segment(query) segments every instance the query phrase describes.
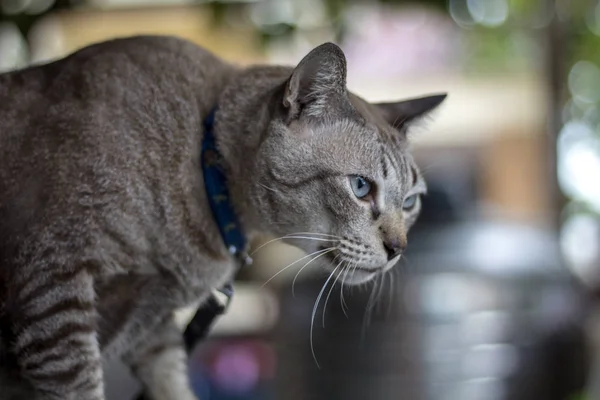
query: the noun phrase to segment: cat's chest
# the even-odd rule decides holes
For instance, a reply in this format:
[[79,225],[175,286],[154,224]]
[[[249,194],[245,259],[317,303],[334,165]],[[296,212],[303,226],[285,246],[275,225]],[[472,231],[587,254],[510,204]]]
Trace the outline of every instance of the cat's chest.
[[139,238],[124,245],[119,245],[109,240],[102,246],[101,259],[102,263],[109,268],[109,274],[124,274],[138,276],[149,276],[162,275],[175,277],[181,284],[181,290],[191,290],[191,296],[196,295],[193,288],[202,287],[215,287],[228,279],[236,268],[237,261],[226,255],[219,255],[215,257],[214,252],[205,251],[205,247],[197,245],[195,238],[179,236],[171,237],[166,233],[163,237],[159,235],[143,238]]

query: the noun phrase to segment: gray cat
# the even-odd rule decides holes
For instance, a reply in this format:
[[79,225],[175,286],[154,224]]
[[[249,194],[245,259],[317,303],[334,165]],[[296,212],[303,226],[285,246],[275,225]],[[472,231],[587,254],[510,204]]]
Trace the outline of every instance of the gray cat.
[[370,104],[346,90],[346,60],[340,48],[327,42],[310,52],[296,68],[272,66],[236,68],[189,42],[169,37],[138,37],[114,40],[87,47],[59,61],[0,75],[0,342],[0,399],[104,400],[102,357],[123,357],[154,400],[190,400],[195,398],[188,385],[181,333],[173,321],[173,311],[208,297],[210,290],[229,280],[237,264],[225,248],[207,202],[199,159],[204,117],[218,104],[214,130],[235,209],[247,238],[265,232],[281,236],[308,252],[318,252],[322,266],[341,275],[345,283],[360,284],[390,269],[398,260],[407,243],[406,234],[418,215],[425,184],[407,150],[407,126],[443,102],[444,95],[383,104]]

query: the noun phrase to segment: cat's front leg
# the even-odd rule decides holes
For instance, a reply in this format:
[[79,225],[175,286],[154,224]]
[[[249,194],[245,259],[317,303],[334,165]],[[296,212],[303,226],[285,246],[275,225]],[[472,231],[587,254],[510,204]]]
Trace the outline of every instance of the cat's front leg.
[[96,330],[95,294],[93,284],[93,278],[83,267],[68,269],[58,265],[52,265],[51,261],[46,261],[46,273],[32,274],[22,286],[18,284],[18,293],[15,297],[12,312],[10,316],[14,338],[11,342],[10,350],[15,356],[21,377],[27,381],[35,393],[34,400],[105,400],[104,392],[102,363]]
[[160,330],[166,318],[171,318],[173,311],[197,301],[201,301],[210,291],[210,287],[185,287],[180,281],[171,276],[157,275],[130,275],[115,275],[98,284],[96,289],[100,300],[98,304],[100,341],[103,355],[109,359],[115,356],[121,356],[134,348],[143,347],[145,342],[152,339],[151,336]]
[[126,354],[123,359],[130,367],[134,375],[139,379],[143,386],[146,400],[198,400],[191,388],[189,383],[187,365],[188,358],[183,344],[182,331],[175,323],[171,315],[155,331],[148,335],[148,339],[141,343]]

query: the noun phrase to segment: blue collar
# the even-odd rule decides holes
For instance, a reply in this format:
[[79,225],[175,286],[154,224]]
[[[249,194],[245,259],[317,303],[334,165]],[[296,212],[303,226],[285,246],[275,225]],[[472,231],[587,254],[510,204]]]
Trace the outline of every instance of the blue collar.
[[[201,165],[203,172],[206,194],[215,221],[218,227],[225,245],[231,254],[238,259],[238,268],[251,263],[251,259],[245,254],[247,242],[231,203],[225,175],[221,163],[221,155],[218,150],[214,134],[214,123],[216,110],[216,106],[204,120],[204,136],[202,141],[201,158]],[[184,338],[188,351],[192,350],[199,341],[206,337],[215,319],[226,311],[234,293],[232,282],[229,281],[212,293],[200,306],[184,331]]]
[[[201,163],[207,197],[214,219],[221,234],[223,242],[229,251],[238,261],[238,269],[251,263],[251,259],[246,254],[247,241],[231,203],[225,175],[221,163],[221,155],[218,150],[214,134],[214,126],[216,106],[204,120],[204,136],[202,140]],[[200,306],[184,331],[184,338],[188,350],[193,349],[196,343],[206,337],[215,319],[226,311],[234,293],[232,282],[228,281],[220,288],[216,289]]]
[[202,143],[201,163],[203,172],[204,182],[207,197],[214,219],[219,229],[223,242],[230,253],[240,261],[241,265],[250,263],[251,261],[246,253],[247,240],[241,229],[236,213],[232,205],[226,179],[221,163],[221,155],[217,147],[214,132],[214,124],[217,107],[215,107],[209,114],[204,121],[204,136]]

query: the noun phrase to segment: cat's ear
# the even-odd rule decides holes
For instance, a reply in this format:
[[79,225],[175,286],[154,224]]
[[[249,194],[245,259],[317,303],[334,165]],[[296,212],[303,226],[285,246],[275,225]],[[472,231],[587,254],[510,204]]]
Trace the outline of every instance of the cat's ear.
[[383,103],[378,103],[374,104],[379,110],[381,114],[387,122],[395,128],[399,128],[403,125],[426,116],[430,112],[440,105],[446,98],[448,94],[440,94],[406,100],[397,102]]
[[283,103],[288,111],[289,119],[295,119],[302,111],[311,116],[320,116],[341,103],[347,103],[346,86],[346,59],[342,50],[336,45],[332,43],[326,43],[317,47],[304,57],[295,69],[286,84]]

